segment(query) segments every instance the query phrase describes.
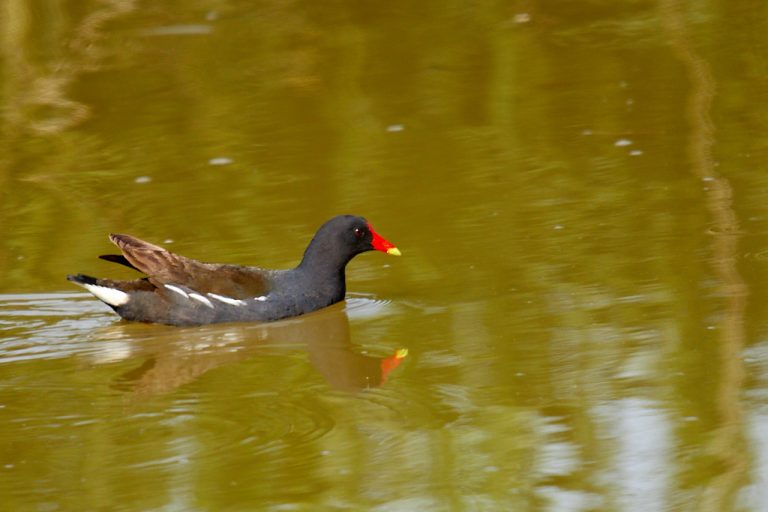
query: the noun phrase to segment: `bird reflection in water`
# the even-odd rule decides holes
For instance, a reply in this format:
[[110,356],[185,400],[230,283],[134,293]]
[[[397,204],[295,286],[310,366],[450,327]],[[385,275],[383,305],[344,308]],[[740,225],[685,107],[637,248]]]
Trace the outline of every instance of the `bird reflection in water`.
[[351,342],[349,322],[344,302],[319,311],[288,320],[264,324],[223,324],[193,328],[175,328],[163,326],[135,324],[121,324],[112,328],[121,331],[108,333],[106,337],[123,339],[122,351],[127,341],[132,357],[146,357],[141,365],[119,376],[112,387],[130,393],[135,397],[166,393],[195,380],[208,371],[256,357],[273,354],[277,350],[306,350],[311,364],[333,389],[352,391],[382,386],[407,355],[407,349],[400,349],[387,357],[373,357],[356,351]]

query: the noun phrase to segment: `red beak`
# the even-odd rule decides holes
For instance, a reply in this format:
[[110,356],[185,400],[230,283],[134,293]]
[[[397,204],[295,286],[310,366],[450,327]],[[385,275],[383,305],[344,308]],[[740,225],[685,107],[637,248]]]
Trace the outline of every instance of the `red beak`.
[[389,254],[399,256],[401,255],[401,253],[394,244],[393,244],[382,237],[374,230],[370,224],[368,224],[368,228],[372,235],[372,245],[374,249]]

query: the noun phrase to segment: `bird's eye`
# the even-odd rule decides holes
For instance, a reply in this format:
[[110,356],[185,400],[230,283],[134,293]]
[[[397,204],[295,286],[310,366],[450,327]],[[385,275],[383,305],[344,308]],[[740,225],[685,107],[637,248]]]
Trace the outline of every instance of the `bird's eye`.
[[360,228],[354,228],[354,235],[358,238],[362,238],[364,235],[364,230]]

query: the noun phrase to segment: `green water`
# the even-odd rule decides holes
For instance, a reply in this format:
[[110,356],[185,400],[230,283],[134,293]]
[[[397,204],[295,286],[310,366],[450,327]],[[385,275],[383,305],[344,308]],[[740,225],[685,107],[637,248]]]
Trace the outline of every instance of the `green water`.
[[[0,511],[456,510],[461,511],[761,511],[768,508],[768,272],[768,102],[768,6],[761,2],[565,2],[321,2],[5,0],[0,12]],[[222,325],[183,329],[120,322],[109,309],[63,279],[68,272],[126,279],[136,274],[95,257],[113,251],[107,233],[128,233],[200,260],[283,268],[296,264],[317,226],[339,212],[363,215],[404,254],[402,258],[365,253],[347,267],[349,300],[328,310],[275,325]]]

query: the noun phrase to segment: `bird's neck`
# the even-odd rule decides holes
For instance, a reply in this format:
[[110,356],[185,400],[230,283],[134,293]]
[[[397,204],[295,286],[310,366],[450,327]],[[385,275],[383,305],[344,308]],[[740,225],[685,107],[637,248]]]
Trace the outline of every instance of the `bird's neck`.
[[346,289],[345,276],[345,267],[351,258],[340,255],[336,249],[329,244],[324,244],[313,240],[307,248],[300,264],[296,267],[295,272],[301,276],[301,280],[307,283],[308,287],[320,295],[327,296],[334,302],[344,299]]
[[308,246],[304,253],[302,260],[297,268],[304,269],[320,275],[340,275],[343,280],[345,266],[351,260],[353,255],[346,255],[339,252],[338,248],[331,244],[313,239]]

